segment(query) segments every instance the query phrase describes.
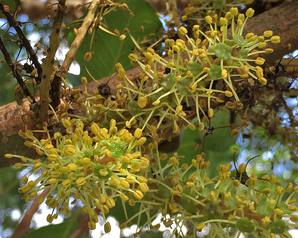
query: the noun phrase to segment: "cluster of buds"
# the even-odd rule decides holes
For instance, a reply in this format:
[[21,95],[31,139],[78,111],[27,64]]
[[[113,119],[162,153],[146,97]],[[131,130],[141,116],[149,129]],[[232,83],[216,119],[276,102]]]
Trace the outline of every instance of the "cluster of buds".
[[[205,162],[204,156],[200,153],[191,164],[179,164],[181,158],[172,155],[159,163],[164,165],[160,169],[156,168],[155,174],[158,175],[153,179],[149,180],[152,191],[148,193],[147,197],[153,205],[155,201],[159,206],[151,205],[152,212],[148,212],[148,216],[154,214],[155,217],[161,212],[164,218],[163,223],[166,227],[173,225],[178,231],[174,234],[180,234],[183,238],[183,232],[179,230],[184,224],[192,228],[187,231],[187,237],[195,237],[206,226],[211,225],[211,233],[219,236],[223,234],[229,235],[230,228],[234,228],[243,233],[249,235],[249,233],[258,234],[258,237],[270,237],[274,234],[280,235],[286,234],[289,227],[294,226],[293,222],[297,222],[297,216],[292,214],[298,211],[296,198],[298,190],[298,186],[293,185],[292,183],[281,185],[274,176],[266,176],[259,179],[254,175],[250,175],[245,183],[237,174],[235,176],[231,174],[231,164],[220,165],[218,172],[219,176],[212,178],[208,176],[208,166]],[[243,168],[243,164],[240,164],[238,170],[240,174],[244,174]],[[154,216],[149,220],[154,220]],[[240,180],[239,183],[234,182]],[[286,217],[290,219],[285,220]]]
[[[249,8],[245,14],[239,13],[238,8],[234,7],[222,17],[206,16],[205,20],[210,29],[206,31],[202,31],[199,25],[193,25],[191,34],[183,25],[178,30],[179,40],[167,39],[165,43],[165,56],[161,56],[151,48],[144,50],[141,56],[134,53],[129,55],[130,60],[141,68],[142,72],[139,78],[133,81],[129,78],[121,64],[115,64],[119,80],[116,98],[112,101],[108,99],[99,103],[93,102],[97,118],[114,118],[128,128],[134,128],[141,127],[145,134],[154,138],[157,130],[162,131],[169,131],[173,134],[179,134],[182,126],[188,126],[192,128],[204,128],[203,118],[212,118],[214,114],[214,106],[225,103],[229,109],[231,104],[242,105],[237,92],[238,88],[249,87],[258,82],[263,86],[267,83],[262,66],[266,60],[259,55],[273,52],[272,48],[266,48],[268,43],[280,43],[280,37],[273,34],[271,30],[265,31],[261,37],[251,33],[244,34],[245,22],[254,15],[254,10]],[[195,116],[196,120],[192,121]]]
[[197,23],[201,23],[200,21],[204,16],[208,14],[211,15],[215,14],[224,13],[227,9],[228,6],[234,6],[242,4],[248,5],[254,2],[254,0],[221,0],[217,1],[211,0],[190,0],[187,6],[184,10],[181,19],[183,21],[193,21]]
[[115,206],[115,199],[119,198],[123,201],[136,200],[142,200],[145,194],[149,189],[147,185],[147,180],[144,176],[150,161],[141,153],[141,146],[145,143],[146,138],[142,136],[142,130],[136,129],[133,135],[126,129],[117,130],[115,119],[111,120],[109,129],[99,127],[98,124],[94,123],[87,127],[80,119],[62,119],[62,123],[66,130],[66,134],[62,135],[59,131],[52,136],[48,135],[48,139],[39,139],[35,137],[31,131],[22,132],[22,136],[26,139],[25,145],[35,150],[41,158],[36,160],[22,156],[7,154],[7,158],[17,157],[22,161],[15,165],[20,168],[31,168],[27,175],[22,178],[23,185],[19,189],[27,201],[37,196],[38,192],[45,189],[50,190],[46,199],[47,205],[53,209],[52,214],[48,215],[47,220],[50,222],[57,217],[59,213],[67,214],[69,211],[69,203],[75,204],[78,199],[83,205],[83,209],[90,216],[89,228],[93,230],[98,219],[98,211],[105,217],[111,208]]
[[[89,229],[94,229],[100,213],[105,217],[116,204],[116,198],[132,206],[141,200],[143,210],[132,217],[141,216],[145,212],[148,219],[146,226],[161,212],[164,216],[170,214],[171,218],[163,222],[166,226],[176,223],[176,228],[181,227],[180,223],[191,224],[188,236],[194,235],[208,224],[214,225],[214,231],[224,233],[235,227],[243,233],[256,232],[261,238],[273,234],[283,234],[290,225],[281,219],[297,210],[295,197],[298,188],[291,184],[283,188],[274,178],[260,180],[252,174],[248,179],[243,163],[238,169],[239,176],[232,177],[230,164],[219,166],[218,177],[212,178],[208,176],[209,163],[201,153],[189,164],[180,164],[180,157],[175,154],[161,162],[158,153],[151,153],[153,157],[150,165],[152,174],[148,171],[149,159],[143,154],[147,135],[155,144],[164,139],[162,132],[165,136],[179,134],[182,126],[204,129],[203,118],[213,118],[215,106],[222,103],[235,102],[242,103],[237,93],[239,85],[267,84],[262,67],[265,61],[260,55],[273,52],[272,48],[267,48],[268,43],[278,44],[281,39],[269,30],[258,36],[252,33],[243,34],[246,22],[255,12],[249,8],[244,15],[236,8],[232,8],[222,17],[207,15],[205,21],[209,28],[204,32],[199,25],[194,25],[191,33],[183,26],[178,28],[179,40],[166,39],[163,58],[150,47],[139,54],[131,53],[129,59],[141,69],[140,77],[134,81],[129,78],[121,64],[115,64],[119,81],[115,95],[104,97],[91,96],[87,102],[88,117],[102,122],[103,128],[94,122],[87,125],[78,119],[61,119],[65,132],[64,134],[57,132],[52,135],[46,130],[47,139],[38,139],[31,130],[21,133],[27,146],[35,150],[41,159],[34,159],[23,156],[7,154],[7,158],[19,158],[21,162],[15,165],[19,168],[31,168],[22,179],[23,185],[19,188],[26,200],[32,199],[45,189],[49,191],[46,200],[47,205],[53,209],[46,219],[51,223],[60,213],[67,214],[71,205],[79,201],[90,218]],[[153,189],[149,191],[148,183]],[[128,224],[132,219],[126,219]]]

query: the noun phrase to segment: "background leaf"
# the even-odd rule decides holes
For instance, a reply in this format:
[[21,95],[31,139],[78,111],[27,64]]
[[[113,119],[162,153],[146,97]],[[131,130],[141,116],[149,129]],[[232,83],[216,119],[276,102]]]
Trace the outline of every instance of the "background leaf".
[[163,232],[159,232],[152,231],[144,233],[141,235],[141,238],[162,238],[163,236]]
[[[109,215],[113,217],[121,224],[125,223],[127,220],[133,217],[133,216],[141,211],[140,205],[138,204],[134,205],[136,206],[131,206],[126,203],[125,205],[128,219],[126,217],[124,208],[120,199],[117,199],[116,202],[116,206],[110,210]],[[140,226],[144,225],[147,220],[147,217],[145,213],[143,213],[139,216],[137,216],[133,219],[132,219],[130,223],[134,223],[139,225]]]
[[[110,75],[114,72],[114,65],[119,62],[126,68],[132,67],[128,58],[128,54],[131,53],[134,48],[134,44],[127,34],[126,39],[122,40],[118,38],[100,30],[97,30],[94,37],[94,41],[92,50],[93,56],[89,62],[84,62],[84,54],[89,51],[91,36],[86,37],[76,57],[76,59],[81,66],[81,75],[86,75],[88,70],[93,77],[97,79]],[[105,22],[109,30],[113,31],[115,29],[119,30],[119,32],[124,33],[126,29],[137,41],[148,40],[148,38],[153,38],[161,35],[162,26],[156,13],[146,1],[142,0],[126,0],[120,2],[126,2],[133,14],[126,10],[119,9],[113,11],[104,18]]]
[[65,220],[63,223],[59,224],[54,224],[43,227],[32,231],[26,235],[25,236],[24,238],[41,238],[39,237],[46,238],[51,238],[55,237],[64,238],[68,238],[72,231],[78,227],[79,225],[77,221],[77,216],[73,216],[70,218]]
[[[189,129],[185,129],[182,134],[180,140],[180,146],[178,150],[178,154],[184,157],[183,162],[191,163],[191,159],[195,159],[196,155],[203,152],[205,155],[207,160],[210,161],[209,174],[211,177],[216,175],[218,165],[224,163],[231,161],[232,157],[232,153],[229,151],[231,146],[236,143],[236,137],[231,136],[231,128],[229,127],[230,121],[230,114],[228,110],[221,109],[216,112],[214,118],[212,118],[210,127],[215,127],[211,134],[206,134],[206,131],[193,130]],[[217,128],[222,127],[224,128]]]

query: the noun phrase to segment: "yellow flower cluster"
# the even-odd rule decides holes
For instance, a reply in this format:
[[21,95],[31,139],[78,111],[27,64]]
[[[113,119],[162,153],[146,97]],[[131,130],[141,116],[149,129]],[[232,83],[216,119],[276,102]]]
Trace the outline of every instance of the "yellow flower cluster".
[[[87,124],[81,120],[65,118],[61,120],[61,130],[52,135],[49,131],[44,131],[48,138],[40,139],[29,130],[20,134],[26,139],[25,144],[36,151],[40,158],[35,160],[29,157],[6,154],[7,158],[19,158],[21,162],[15,165],[19,168],[30,168],[28,174],[22,178],[22,185],[19,190],[24,194],[26,200],[33,199],[41,190],[48,189],[46,204],[54,210],[46,218],[50,222],[57,218],[59,213],[67,214],[70,209],[69,205],[80,201],[83,205],[83,210],[90,216],[89,229],[94,229],[100,213],[105,217],[116,204],[116,199],[120,199],[126,212],[125,204],[135,205],[137,201],[141,203],[140,212],[133,214],[134,218],[146,214],[148,226],[160,212],[165,216],[170,213],[170,219],[162,221],[167,227],[176,222],[176,227],[181,227],[181,223],[190,224],[195,229],[187,231],[190,237],[202,229],[207,224],[219,223],[220,231],[236,227],[240,231],[246,233],[257,231],[263,237],[271,233],[282,234],[285,230],[285,222],[281,219],[297,210],[295,197],[298,186],[290,185],[283,187],[272,177],[259,181],[255,175],[247,176],[245,163],[240,165],[234,178],[231,174],[231,164],[219,165],[217,178],[210,178],[207,171],[209,164],[201,153],[189,163],[180,164],[180,159],[177,153],[161,161],[157,148],[150,150],[168,135],[180,134],[181,127],[186,126],[203,129],[202,118],[212,118],[215,112],[214,108],[219,104],[236,102],[241,103],[241,98],[237,93],[239,88],[248,87],[258,82],[262,85],[267,84],[262,67],[266,60],[259,55],[273,52],[271,48],[267,48],[267,43],[277,44],[281,39],[269,30],[258,36],[252,33],[243,34],[247,19],[253,16],[254,10],[249,8],[244,15],[233,6],[222,18],[212,14],[204,17],[209,30],[203,31],[199,25],[194,25],[191,32],[181,25],[177,31],[179,39],[166,39],[163,58],[150,47],[140,54],[129,54],[130,60],[139,66],[142,72],[136,81],[131,80],[121,64],[116,64],[116,70],[120,82],[113,97],[90,97],[86,104],[88,117],[102,122],[103,128],[94,122]],[[152,158],[149,171],[149,160],[142,151],[149,151]],[[145,136],[149,136],[151,141],[147,144]],[[132,221],[126,213],[127,224]],[[110,230],[109,222],[104,229]]]
[[[69,204],[78,200],[82,202],[84,211],[88,213],[90,218],[89,225],[89,229],[94,229],[98,218],[98,212],[105,216],[111,208],[115,206],[115,198],[118,197],[124,201],[133,200],[141,200],[149,189],[147,185],[147,180],[144,176],[149,163],[148,159],[142,155],[140,147],[145,143],[146,138],[142,136],[142,132],[139,128],[135,130],[134,135],[125,129],[118,130],[116,126],[115,120],[111,120],[109,129],[99,127],[95,122],[90,125],[85,125],[81,120],[75,119],[62,119],[62,123],[66,130],[66,134],[62,135],[59,131],[52,136],[48,135],[48,139],[37,139],[30,130],[21,134],[26,140],[25,144],[36,151],[42,159],[36,160],[22,156],[7,154],[8,158],[15,157],[21,159],[21,163],[16,164],[17,167],[27,167],[31,168],[30,172],[26,176],[22,178],[23,185],[19,189],[24,195],[26,200],[34,198],[38,192],[45,189],[49,189],[49,194],[46,199],[47,205],[53,209],[53,213],[48,215],[47,220],[50,222],[57,217],[59,212],[66,214],[69,210]],[[32,179],[29,175],[35,175]]]
[[210,14],[211,15],[217,13],[222,13],[228,10],[228,6],[234,6],[242,4],[248,5],[254,2],[254,0],[215,0],[217,1],[211,0],[190,0],[188,6],[184,9],[183,14],[181,18],[182,21],[192,21],[190,22],[200,23],[200,21],[206,14]]
[[[271,48],[266,48],[269,43],[279,43],[280,39],[269,30],[264,32],[263,36],[258,36],[252,33],[243,34],[246,21],[255,13],[250,7],[245,14],[239,13],[238,8],[233,7],[222,17],[206,15],[205,20],[210,29],[203,31],[199,25],[194,25],[190,33],[183,25],[178,30],[179,40],[166,39],[164,51],[167,57],[161,56],[151,48],[144,50],[141,56],[134,53],[129,55],[130,60],[140,67],[142,71],[140,77],[134,81],[129,78],[121,64],[116,64],[116,69],[120,83],[117,88],[117,92],[113,100],[97,101],[92,99],[89,104],[93,105],[89,112],[95,112],[94,118],[117,118],[117,121],[128,128],[136,128],[141,127],[145,134],[154,138],[155,131],[171,131],[172,135],[179,134],[182,126],[193,128],[199,127],[201,129],[205,126],[201,118],[212,118],[214,114],[214,106],[225,103],[229,105],[234,103],[241,106],[241,100],[237,93],[238,89],[251,87],[256,81],[263,85],[267,83],[262,66],[266,60],[259,55],[273,52]],[[195,116],[196,122],[191,121]],[[161,137],[156,139],[165,139]]]
[[[155,217],[161,212],[164,218],[163,224],[167,227],[173,224],[177,230],[175,234],[180,234],[179,228],[184,224],[188,224],[197,229],[188,229],[186,236],[177,236],[180,237],[193,237],[207,224],[211,225],[213,230],[217,230],[221,234],[225,233],[228,238],[229,235],[228,230],[232,227],[246,234],[251,233],[256,234],[260,237],[269,237],[270,234],[286,234],[288,228],[291,222],[283,220],[284,217],[288,217],[294,222],[297,217],[292,215],[293,212],[298,210],[296,196],[298,191],[298,187],[290,183],[282,187],[274,176],[268,176],[258,180],[255,175],[250,175],[245,184],[237,173],[234,177],[231,173],[231,164],[219,165],[219,176],[212,178],[208,176],[208,165],[205,164],[203,155],[200,153],[191,165],[185,164],[179,164],[180,158],[176,155],[163,159],[164,165],[159,168],[155,168],[155,178],[149,180],[151,188],[156,188],[148,194],[151,204],[159,204],[148,206],[153,212],[148,212],[147,216],[153,213]],[[238,170],[242,175],[245,171],[241,169],[244,165],[240,165]],[[154,216],[149,220],[154,220]],[[254,180],[253,184],[250,180]]]

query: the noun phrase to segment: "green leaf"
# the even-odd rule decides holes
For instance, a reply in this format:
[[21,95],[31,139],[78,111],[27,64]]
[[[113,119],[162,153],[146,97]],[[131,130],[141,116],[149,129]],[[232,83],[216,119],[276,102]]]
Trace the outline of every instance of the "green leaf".
[[217,10],[223,11],[225,6],[226,6],[226,0],[215,0],[211,1],[213,2],[213,7]]
[[7,167],[5,168],[1,168],[0,171],[0,209],[13,208],[22,208],[23,204],[23,201],[20,196],[18,191],[19,181],[17,178],[16,173],[17,175],[17,171],[15,168],[11,167]]
[[202,136],[203,132],[199,132],[198,130],[184,129],[181,135],[180,144],[178,151],[177,150],[178,154],[184,157],[182,163],[191,163],[191,160],[195,158],[196,155],[202,151],[200,145],[202,141]]
[[210,67],[210,71],[209,73],[211,80],[216,80],[220,78],[221,78],[221,67],[220,65],[216,65],[212,64]]
[[197,154],[204,152],[208,161],[210,161],[210,166],[208,170],[210,176],[215,176],[217,173],[217,168],[220,164],[225,163],[231,161],[232,157],[232,153],[230,151],[230,147],[236,142],[236,138],[230,135],[231,129],[229,126],[230,114],[228,110],[221,109],[216,112],[214,118],[212,118],[211,125],[214,129],[211,134],[206,135],[206,131],[200,131],[196,130],[186,129],[182,132],[180,142],[180,146],[177,152],[179,155],[183,156],[182,163],[191,163],[191,160],[195,158]]
[[147,232],[142,234],[141,237],[142,238],[162,238],[163,236],[163,232],[159,231],[149,231]]
[[221,152],[228,151],[231,145],[235,143],[235,138],[230,134],[231,128],[229,127],[230,123],[229,121],[230,119],[230,112],[227,110],[217,110],[215,114],[214,118],[212,118],[211,125],[214,129],[213,132],[204,139],[206,152],[207,151],[216,151]]
[[248,58],[249,51],[247,49],[243,48],[241,48],[239,52],[239,53],[238,57],[241,58],[245,58],[243,59]]
[[230,59],[232,55],[232,47],[229,46],[223,43],[218,43],[216,44],[210,48],[211,52],[215,53],[215,54],[219,59],[224,60]]
[[202,65],[195,62],[191,62],[187,65],[187,69],[195,76],[202,72],[203,68],[203,66]]
[[243,46],[246,44],[247,44],[247,40],[244,39],[242,35],[238,34],[234,34],[233,37],[234,42],[238,45]]
[[[0,64],[0,69],[1,73],[0,82],[1,85],[0,90],[0,105],[3,105],[9,102],[13,101],[15,95],[15,91],[14,89],[16,84],[16,80],[14,79],[10,73],[10,70],[3,58],[2,53],[0,55],[0,60],[3,60],[3,63]],[[1,32],[0,32],[1,35],[3,33]]]
[[[87,75],[87,69],[93,77],[97,79],[113,74],[115,64],[119,62],[126,68],[130,68],[131,66],[128,56],[133,50],[135,47],[133,42],[128,35],[127,35],[125,40],[120,40],[119,37],[113,36],[100,30],[97,30],[94,36],[93,47],[91,50],[93,54],[92,59],[88,62],[84,62],[84,54],[90,50],[91,35],[86,37],[76,57],[76,59],[81,66],[81,75]],[[126,3],[133,14],[129,13],[129,11],[121,9],[115,10],[108,14],[104,19],[108,29],[112,31],[116,29],[120,32],[125,34],[126,29],[133,36],[135,40],[140,41],[159,36],[161,32],[162,26],[156,13],[146,1],[142,0],[127,0],[121,1]]]
[[39,237],[48,238],[58,237],[61,238],[68,238],[73,231],[74,230],[78,227],[77,216],[73,216],[70,218],[65,220],[63,223],[59,224],[52,224],[32,231],[26,235],[25,236],[24,238],[41,238]]
[[[218,175],[218,168],[220,164],[222,164],[230,162],[232,159],[233,154],[227,149],[227,151],[214,151],[206,149],[205,148],[206,159],[211,162],[210,163],[208,170],[208,175],[211,177]],[[218,143],[219,144],[220,144],[219,140]]]
[[236,223],[236,226],[241,232],[250,233],[254,231],[255,230],[255,226],[254,223],[246,218],[241,218],[243,219],[239,219]]
[[271,214],[273,209],[273,205],[269,204],[267,199],[266,195],[262,195],[262,197],[259,201],[256,207],[256,211],[259,215],[263,216],[267,216]]
[[[11,13],[14,13],[15,10],[19,4],[20,0],[1,0],[1,3],[5,5],[8,5]],[[0,17],[1,17],[3,16],[1,12]]]
[[273,222],[272,222],[269,226],[272,233],[277,234],[281,234],[287,230],[287,226],[283,220],[278,220]]

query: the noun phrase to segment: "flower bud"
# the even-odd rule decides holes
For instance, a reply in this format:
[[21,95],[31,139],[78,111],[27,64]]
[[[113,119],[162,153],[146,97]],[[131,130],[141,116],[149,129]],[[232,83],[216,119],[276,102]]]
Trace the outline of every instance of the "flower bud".
[[253,17],[255,11],[253,10],[255,9],[249,8],[248,10],[247,8],[246,15],[248,18]]
[[148,101],[147,97],[143,96],[138,96],[138,100],[137,103],[140,108],[142,108],[146,107]]
[[268,31],[264,31],[263,36],[267,38],[271,37],[273,34],[274,33],[270,30],[266,30]]
[[281,40],[280,41],[280,36],[274,35],[276,36],[272,36],[271,39],[271,43],[275,44],[279,44]]
[[134,196],[137,200],[142,200],[144,196],[142,192],[140,190],[136,190],[136,192],[135,190],[133,194]]
[[85,184],[86,183],[86,179],[83,177],[79,177],[81,178],[78,178],[75,182],[78,187],[79,187]]
[[210,17],[209,15],[205,17],[205,21],[209,24],[212,24],[213,21],[211,15]]

